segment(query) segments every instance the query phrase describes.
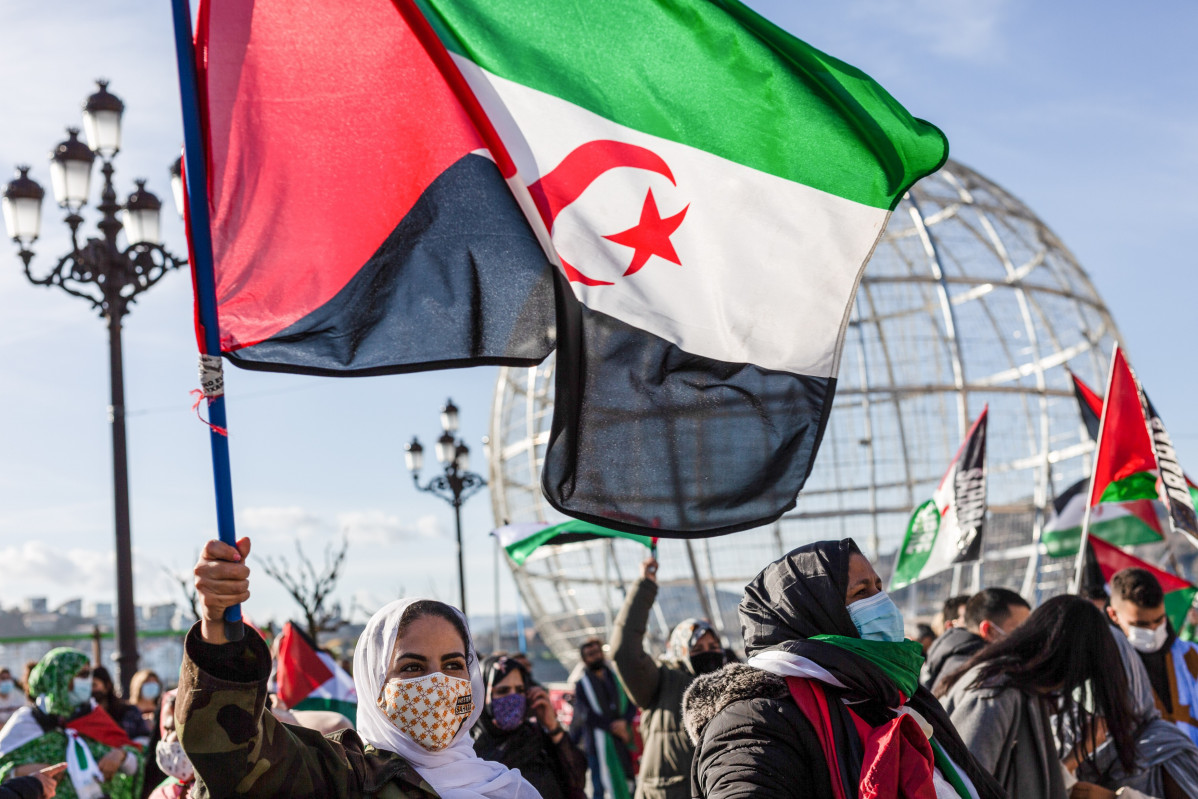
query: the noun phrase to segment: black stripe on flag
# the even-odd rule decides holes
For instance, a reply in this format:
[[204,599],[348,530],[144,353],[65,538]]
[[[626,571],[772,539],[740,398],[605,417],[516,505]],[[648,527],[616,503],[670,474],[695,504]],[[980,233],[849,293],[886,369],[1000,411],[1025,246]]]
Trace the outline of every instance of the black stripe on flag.
[[226,354],[236,365],[250,369],[336,376],[362,376],[485,364],[529,366],[539,363],[553,350],[554,321],[553,270],[493,161],[479,155],[466,155],[436,178],[359,272],[327,303],[264,342]]
[[768,523],[795,506],[796,496],[810,473],[833,399],[835,379],[797,375],[692,355],[655,335],[582,305],[559,283],[559,321],[555,413],[542,479],[544,494],[556,508],[573,517],[630,532],[669,537],[699,537],[739,531]]

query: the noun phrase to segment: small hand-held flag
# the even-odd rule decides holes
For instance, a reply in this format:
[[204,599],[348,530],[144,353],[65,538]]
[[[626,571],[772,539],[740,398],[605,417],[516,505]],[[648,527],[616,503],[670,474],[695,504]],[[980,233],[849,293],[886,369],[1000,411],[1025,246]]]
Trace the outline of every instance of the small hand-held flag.
[[291,622],[286,622],[277,640],[277,682],[279,699],[290,710],[326,710],[340,713],[353,721],[356,716],[358,698],[353,680],[331,655],[318,649],[315,642],[299,627]]
[[1121,348],[1116,345],[1112,358],[1097,438],[1095,459],[1082,526],[1081,546],[1078,553],[1072,590],[1076,591],[1081,578],[1085,545],[1090,536],[1095,507],[1108,502],[1126,503],[1136,500],[1162,500],[1173,532],[1183,534],[1198,546],[1198,526],[1188,485],[1163,424],[1155,410],[1147,400]]
[[902,588],[958,564],[980,560],[983,528],[986,511],[986,441],[988,414],[988,404],[972,426],[931,498],[914,510],[899,553],[891,585],[892,589]]
[[509,524],[491,531],[511,560],[521,566],[535,550],[546,545],[557,546],[606,538],[623,538],[631,540],[650,548],[655,557],[656,539],[640,535],[607,528],[577,520],[570,520],[561,523],[550,525],[538,522]]

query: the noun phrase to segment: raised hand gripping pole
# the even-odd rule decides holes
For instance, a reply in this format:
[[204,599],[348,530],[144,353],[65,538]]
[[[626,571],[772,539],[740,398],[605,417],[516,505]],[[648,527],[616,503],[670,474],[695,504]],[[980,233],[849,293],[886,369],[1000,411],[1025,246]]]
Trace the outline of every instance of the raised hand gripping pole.
[[[205,152],[201,129],[197,71],[189,0],[172,0],[175,38],[184,134],[184,174],[190,256],[201,334],[201,372],[220,374],[221,354],[209,212],[206,193],[207,183]],[[219,540],[236,547],[236,541],[225,407],[222,376],[218,391],[210,391],[210,385],[204,385],[204,395],[207,400]],[[240,604],[226,608],[224,615],[225,636],[230,641],[242,640],[244,633]]]

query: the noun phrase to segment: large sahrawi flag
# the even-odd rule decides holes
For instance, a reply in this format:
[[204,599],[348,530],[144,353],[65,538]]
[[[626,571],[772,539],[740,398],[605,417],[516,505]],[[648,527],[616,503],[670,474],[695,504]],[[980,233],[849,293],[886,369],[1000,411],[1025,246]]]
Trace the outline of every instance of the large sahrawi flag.
[[[913,117],[868,76],[810,47],[731,0],[611,0],[583,5],[526,0],[361,0],[326,11],[317,4],[261,0],[207,6],[200,35],[209,55],[207,78],[222,336],[231,358],[263,368],[365,373],[483,362],[525,363],[542,357],[556,320],[556,406],[541,484],[550,503],[566,514],[608,527],[661,536],[726,533],[771,521],[792,505],[812,466],[831,404],[845,326],[861,272],[898,200],[912,183],[943,164],[948,146],[938,129]],[[556,316],[549,300],[546,261],[534,247],[534,232],[557,270]],[[291,314],[260,310],[293,293],[308,299]],[[331,219],[320,217],[333,186]],[[429,66],[444,57],[441,81]]]
[[983,526],[986,509],[985,453],[988,410],[987,405],[972,426],[932,497],[917,508],[911,517],[895,568],[891,588],[897,589],[938,573],[956,564],[979,560],[981,555]]

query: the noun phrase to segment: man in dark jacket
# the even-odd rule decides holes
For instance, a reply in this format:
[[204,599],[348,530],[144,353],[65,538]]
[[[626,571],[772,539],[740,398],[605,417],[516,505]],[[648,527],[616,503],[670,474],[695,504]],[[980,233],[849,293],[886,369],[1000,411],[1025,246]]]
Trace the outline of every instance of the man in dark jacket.
[[628,699],[604,657],[602,642],[595,637],[583,642],[580,648],[583,672],[573,687],[573,716],[570,727],[570,739],[583,747],[591,775],[592,799],[630,799],[633,770],[629,745],[632,741],[632,722],[637,709]]
[[634,703],[642,710],[640,730],[643,744],[636,799],[690,799],[690,771],[693,749],[681,719],[682,695],[697,675],[717,670],[725,664],[723,649],[710,623],[696,619],[688,619],[676,626],[670,637],[668,655],[658,662],[644,650],[643,644],[650,612],[658,592],[656,559],[650,557],[641,566],[641,578],[633,585],[615,622],[612,640],[614,670]]
[[1003,588],[987,588],[972,596],[965,605],[965,627],[954,626],[934,642],[928,653],[921,675],[920,684],[932,691],[940,678],[956,671],[984,646],[1004,637],[1025,621],[1030,613],[1030,605],[1016,592]]

